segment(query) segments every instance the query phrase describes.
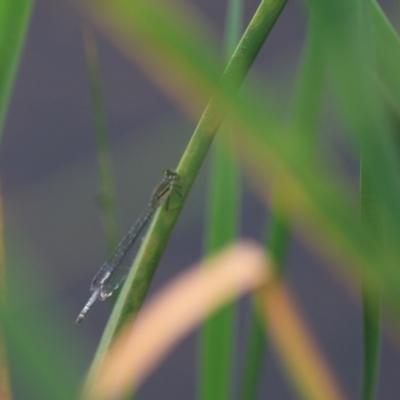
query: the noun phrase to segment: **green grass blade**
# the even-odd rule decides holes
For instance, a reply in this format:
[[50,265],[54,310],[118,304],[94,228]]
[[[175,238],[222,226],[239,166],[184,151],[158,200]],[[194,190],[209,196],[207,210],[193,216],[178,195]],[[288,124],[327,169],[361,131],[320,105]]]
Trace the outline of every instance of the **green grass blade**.
[[[209,255],[219,251],[225,246],[229,245],[237,237],[239,224],[240,197],[239,171],[235,161],[233,150],[225,141],[221,142],[218,137],[214,144],[209,170],[209,188],[207,213],[206,217],[208,222],[205,241],[205,252]],[[234,304],[228,304],[205,320],[200,333],[199,364],[199,399],[224,400],[232,397],[232,380],[234,369],[236,326],[236,308]],[[228,4],[225,35],[225,45],[228,61],[239,41],[242,30],[242,0],[230,0]],[[223,125],[221,130],[230,128]]]
[[294,131],[294,138],[305,143],[303,146],[308,150],[310,157],[315,157],[316,151],[317,136],[319,128],[321,106],[323,99],[324,88],[326,80],[327,70],[326,50],[322,38],[322,29],[319,24],[319,20],[310,12],[308,24],[308,35],[298,78],[296,81],[292,102],[292,109],[290,121]]
[[16,371],[19,382],[24,382],[23,387],[31,393],[32,398],[69,400],[77,397],[77,386],[80,377],[77,373],[81,370],[76,368],[76,357],[79,353],[72,348],[67,352],[62,332],[40,315],[36,309],[31,309],[31,314],[28,314],[26,309],[22,310],[15,307],[9,307],[6,317],[1,321],[5,329],[8,352],[17,363]]
[[267,333],[265,329],[265,324],[260,317],[254,308],[253,308],[248,329],[248,336],[246,346],[246,351],[245,360],[243,364],[242,379],[239,396],[239,399],[244,400],[251,400],[256,399],[260,381],[262,378],[262,368],[264,363],[266,348]]
[[334,79],[335,87],[342,111],[350,126],[350,132],[357,148],[363,143],[363,153],[369,152],[368,156],[375,167],[370,172],[370,178],[373,189],[382,205],[391,215],[396,226],[400,228],[400,182],[398,178],[398,172],[400,168],[400,159],[398,149],[395,142],[395,131],[379,92],[373,79],[376,69],[374,64],[376,55],[371,56],[375,48],[371,45],[370,38],[372,26],[362,13],[362,2],[355,0],[343,0],[332,2],[328,0],[307,0],[321,23],[321,31]]
[[371,285],[368,282],[362,281],[362,297],[363,319],[363,354],[362,371],[361,394],[361,400],[371,400],[375,399],[378,375],[380,355],[381,329],[381,296],[377,292],[376,287],[371,289]]
[[227,6],[227,12],[225,34],[225,43],[226,59],[229,60],[233,53],[238,43],[243,32],[243,0],[229,0]]
[[[361,383],[361,400],[373,400],[375,396],[380,355],[381,327],[380,313],[381,301],[381,297],[378,293],[367,277],[362,276],[361,283],[363,330],[362,378]],[[370,160],[362,155],[361,160],[360,188],[361,218],[374,228],[374,232],[377,241],[382,245],[382,232],[379,232],[382,225],[380,213],[376,201],[373,189],[369,183],[369,170],[374,166],[369,164]]]
[[[228,304],[209,317],[204,323],[201,334],[199,357],[200,365],[200,373],[199,390],[201,399],[229,399],[232,394],[232,377],[234,362],[236,312],[234,304]],[[206,242],[206,254],[212,254],[230,243],[236,238],[238,231],[239,194],[238,169],[234,159],[232,150],[225,144],[216,139],[216,146],[213,150],[213,157],[211,161],[210,178],[211,187],[209,196],[208,227]]]
[[[267,330],[265,324],[261,319],[255,303],[250,317],[250,322],[248,330],[247,351],[244,366],[239,398],[242,400],[249,400],[256,399],[260,380],[262,377],[262,369],[264,362],[266,351]],[[282,272],[290,240],[290,226],[286,216],[282,215],[275,208],[272,215],[272,220],[268,228],[266,247],[273,258],[275,262],[274,266],[278,275]]]
[[[191,30],[180,32],[184,24],[175,22],[176,14],[164,7],[162,3],[152,2],[138,3],[125,0],[119,0],[111,3],[99,1],[91,4],[97,18],[103,21],[114,21],[112,30],[118,29],[120,34],[132,40],[138,35],[149,33],[151,39],[154,34],[158,41],[164,41],[164,45],[174,47],[174,61],[179,63],[179,56],[185,54],[192,58],[193,66],[202,70],[207,78],[212,80],[218,85],[218,75],[211,72],[201,53],[193,53],[193,48],[199,42],[188,35]],[[179,214],[178,208],[167,212],[163,209],[158,211],[146,237],[132,269],[126,280],[106,328],[91,369],[92,376],[119,327],[127,316],[137,312],[145,296],[155,270]],[[230,94],[237,92],[286,1],[278,2],[262,2],[240,42],[227,67],[222,80],[222,84]],[[221,109],[219,102],[216,98],[210,101],[180,162],[177,171],[182,175],[181,184],[183,188],[183,198],[173,200],[181,207],[192,185],[224,116],[224,110]],[[160,32],[160,28],[169,30]],[[180,53],[175,53],[178,46]]]
[[[6,345],[4,333],[4,327],[0,323],[0,398],[6,400],[12,400],[12,394],[8,361]],[[0,308],[5,307],[7,289],[6,274],[5,243],[4,226],[3,192],[0,188]]]
[[[399,74],[400,66],[400,39],[397,33],[376,1],[372,0],[371,14],[373,27],[374,41],[376,48],[376,53],[378,68],[378,74],[382,84],[383,91],[392,110],[400,117],[400,78]],[[380,311],[382,300],[380,295],[375,288],[371,287],[370,283],[366,279],[362,279],[363,328],[363,364],[361,394],[361,399],[366,400],[371,400],[375,398],[380,354],[380,342],[381,338],[380,325]],[[365,189],[367,183],[361,175],[361,198],[364,217],[373,219],[382,218],[382,216],[376,216],[375,210],[371,209],[371,193]]]
[[400,116],[400,77],[398,72],[400,69],[400,38],[388,19],[378,4],[375,0],[371,0],[372,8],[372,18],[374,38],[376,49],[376,54],[378,65],[378,74],[382,84],[382,89],[388,103],[395,112]]
[[[45,276],[38,276],[38,270],[25,255],[25,247],[18,241],[10,240],[10,232],[6,233],[6,237],[8,273],[7,301],[4,307],[0,307],[0,325],[4,328],[7,346],[7,351],[13,363],[12,371],[15,375],[12,381],[19,385],[18,392],[25,394],[25,398],[30,398],[48,400],[53,399],[68,400],[77,398],[82,373],[84,369],[80,356],[83,350],[80,346],[76,336],[76,330],[70,322],[61,320],[60,309],[55,310],[50,304],[43,301],[43,288],[49,283]],[[47,296],[47,301],[52,297]]]
[[100,65],[96,43],[93,31],[88,27],[84,27],[83,34],[90,86],[93,113],[95,125],[95,131],[100,188],[99,193],[99,201],[102,214],[103,227],[106,239],[108,254],[111,254],[118,242],[117,222],[116,199],[113,174],[113,169],[111,157],[110,147],[107,130],[106,117],[102,90]]
[[266,246],[267,249],[270,253],[274,260],[275,273],[281,276],[284,272],[284,265],[286,258],[291,235],[290,234],[290,221],[288,216],[284,213],[280,214],[279,205],[273,208],[270,225],[268,227]]
[[[314,157],[317,127],[320,112],[322,95],[324,86],[326,71],[325,59],[317,22],[311,15],[309,22],[308,35],[301,65],[293,97],[291,122],[295,136],[299,132],[303,133],[298,139],[304,141],[310,157]],[[258,385],[266,350],[266,337],[265,326],[260,320],[257,310],[253,306],[249,330],[248,349],[245,364],[240,399],[245,400],[251,400],[256,398]],[[266,230],[267,234],[266,247],[274,260],[275,272],[279,275],[284,274],[284,265],[290,240],[290,218],[281,207],[281,198],[277,192],[272,205],[271,220]]]
[[2,0],[0,3],[0,91],[0,136],[3,130],[7,109],[10,99],[11,92],[26,34],[29,24],[33,1],[31,0]]
[[[381,303],[381,295],[375,286],[369,281],[368,277],[361,274],[361,282],[363,329],[363,350],[362,365],[361,400],[373,400],[375,396],[380,355],[381,327],[380,311]],[[373,189],[370,184],[370,177],[369,170],[374,166],[369,164],[370,160],[363,156],[361,160],[360,189],[361,215],[362,219],[366,224],[366,226],[372,227],[373,233],[378,243],[382,248],[382,216],[376,201]]]
[[[13,83],[18,69],[19,61],[29,23],[33,1],[31,0],[3,0],[0,4],[0,138],[2,137],[8,105],[10,101]],[[5,348],[3,326],[0,330],[0,397],[6,399],[11,399],[11,393],[7,361],[6,357],[7,349]],[[0,268],[0,285],[2,296],[0,301],[4,301],[4,294],[6,291],[5,272],[4,242],[3,227],[1,223],[1,246],[2,250]],[[1,206],[1,221],[3,221],[3,211]]]
[[[266,196],[266,191],[271,182],[279,182],[286,190],[285,201],[281,203],[284,210],[295,219],[296,223],[305,228],[306,238],[312,239],[315,248],[316,243],[326,250],[330,247],[335,260],[340,259],[347,267],[344,272],[354,274],[362,270],[367,272],[376,285],[385,287],[386,296],[398,304],[400,298],[396,288],[400,283],[400,277],[395,266],[399,250],[394,246],[388,246],[386,255],[381,254],[370,230],[362,226],[358,216],[358,209],[351,191],[343,181],[338,180],[338,176],[326,170],[326,165],[319,160],[304,157],[305,151],[291,141],[287,140],[286,132],[273,123],[273,119],[269,115],[268,124],[263,124],[262,119],[254,110],[254,103],[249,107],[247,98],[246,102],[240,102],[240,107],[235,108],[235,118],[245,118],[248,125],[245,135],[240,129],[236,133],[237,148],[247,169],[252,175],[261,193]],[[242,124],[244,120],[238,120],[237,124]]]
[[[380,322],[380,317],[381,297],[378,290],[372,285],[367,276],[361,275],[361,289],[363,314],[363,350],[362,365],[361,400],[373,400],[375,397],[380,351],[381,331]],[[382,237],[383,220],[377,200],[376,189],[371,183],[372,179],[371,177],[375,168],[374,160],[369,149],[370,144],[365,137],[361,145],[360,176],[360,208],[362,221],[371,229],[376,241],[383,251],[382,244]],[[361,32],[364,34],[365,42],[369,49],[373,49],[374,42],[373,39],[376,36],[377,30],[373,28],[373,17],[376,16],[376,7],[374,7],[372,2],[364,2],[362,8],[360,8]],[[377,77],[378,69],[378,51],[375,53],[370,50],[371,56],[370,64],[373,75]],[[376,50],[380,47],[376,45]]]

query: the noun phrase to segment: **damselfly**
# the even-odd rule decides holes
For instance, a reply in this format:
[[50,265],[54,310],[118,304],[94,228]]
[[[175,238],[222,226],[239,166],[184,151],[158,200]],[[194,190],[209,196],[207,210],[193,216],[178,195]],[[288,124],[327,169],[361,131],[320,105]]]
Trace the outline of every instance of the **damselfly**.
[[172,190],[181,195],[178,189],[181,187],[176,183],[180,177],[176,172],[168,169],[163,172],[163,179],[154,190],[147,208],[134,224],[128,233],[119,244],[115,251],[103,265],[93,279],[90,290],[92,294],[84,307],[76,319],[76,323],[80,323],[84,318],[94,303],[97,299],[104,300],[112,294],[122,283],[126,277],[132,265],[141,243],[147,228],[155,212],[164,201],[167,201],[167,210],[168,208],[168,200]]

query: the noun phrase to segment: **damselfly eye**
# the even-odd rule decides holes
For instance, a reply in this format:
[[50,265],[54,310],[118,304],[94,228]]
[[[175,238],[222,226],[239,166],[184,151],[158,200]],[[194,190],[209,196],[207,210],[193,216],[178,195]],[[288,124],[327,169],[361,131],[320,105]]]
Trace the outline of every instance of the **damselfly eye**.
[[171,180],[179,180],[180,176],[175,171],[168,169],[163,171],[163,175],[167,178]]

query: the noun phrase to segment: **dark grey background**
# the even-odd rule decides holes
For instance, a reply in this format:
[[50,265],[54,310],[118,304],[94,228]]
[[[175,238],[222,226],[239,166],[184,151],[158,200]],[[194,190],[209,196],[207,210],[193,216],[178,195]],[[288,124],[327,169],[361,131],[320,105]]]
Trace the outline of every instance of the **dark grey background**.
[[[25,276],[28,289],[22,296],[47,307],[46,312],[62,336],[55,339],[76,347],[75,357],[82,376],[90,363],[110,309],[107,303],[96,304],[89,317],[81,326],[75,326],[74,319],[89,295],[90,280],[106,256],[99,210],[96,204],[98,185],[93,125],[81,31],[83,20],[69,2],[60,0],[37,0],[10,107],[1,148],[1,173],[5,204],[7,239],[9,243],[10,274]],[[161,169],[176,166],[195,125],[134,66],[102,37],[98,37],[108,122],[117,187],[120,234],[124,233],[145,206],[152,189],[159,180]],[[357,398],[360,372],[361,338],[361,321],[359,305],[338,283],[323,266],[322,260],[317,260],[304,248],[299,239],[294,239],[290,250],[288,279],[304,312],[349,398]],[[278,103],[287,104],[304,36],[304,10],[300,1],[290,1],[257,60],[256,68]],[[155,277],[151,292],[201,257],[207,171],[204,167],[184,209]],[[197,334],[192,334],[173,351],[140,390],[140,399],[190,399],[195,397]],[[400,366],[398,351],[384,338],[378,399],[400,399],[400,385],[397,377]],[[264,207],[244,184],[242,235],[261,240],[267,216]],[[259,399],[294,399],[272,351],[266,364]],[[195,7],[215,24],[215,30],[222,36],[226,2],[197,0]],[[249,306],[246,299],[240,302],[239,365],[241,358]],[[22,377],[13,375],[13,384],[17,398],[30,398],[22,388]],[[253,0],[246,2],[246,23],[259,3]],[[384,7],[395,21],[394,6],[387,0]],[[334,122],[325,124],[333,130]]]

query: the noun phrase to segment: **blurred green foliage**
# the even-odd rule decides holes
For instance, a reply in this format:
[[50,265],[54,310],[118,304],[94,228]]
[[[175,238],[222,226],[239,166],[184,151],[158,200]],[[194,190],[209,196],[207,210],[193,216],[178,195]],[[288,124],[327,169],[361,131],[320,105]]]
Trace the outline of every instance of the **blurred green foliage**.
[[[309,32],[291,106],[289,124],[286,115],[273,107],[274,101],[261,92],[263,77],[253,75],[247,79],[239,95],[235,95],[285,3],[271,0],[263,1],[221,78],[223,69],[217,41],[189,8],[178,2],[166,1],[133,2],[129,0],[98,0],[86,2],[82,9],[119,48],[142,67],[159,85],[191,115],[197,115],[200,106],[211,99],[178,167],[184,190],[183,199],[177,199],[178,208],[182,207],[224,116],[229,130],[221,136],[221,144],[233,149],[255,191],[272,206],[281,235],[272,230],[270,246],[279,262],[284,258],[289,223],[303,232],[305,241],[318,252],[326,255],[345,277],[358,281],[362,275],[371,287],[382,295],[383,308],[391,311],[400,309],[400,248],[397,243],[400,231],[400,182],[398,178],[400,163],[397,144],[400,91],[398,74],[400,62],[399,36],[375,1],[341,0],[307,0],[306,4]],[[74,369],[71,353],[58,339],[63,334],[50,327],[42,308],[25,310],[31,318],[20,317],[18,298],[11,297],[11,305],[1,313],[11,350],[27,376],[31,370],[30,382],[42,398],[71,398],[77,391],[77,376],[67,377],[57,366],[62,358],[69,371]],[[179,213],[177,209],[173,212],[159,211],[112,313],[92,368],[93,372],[117,330],[127,315],[139,309]],[[360,218],[359,194],[350,180],[316,144],[321,105],[327,81],[333,84],[336,103],[346,126],[345,139],[354,158],[359,160],[362,151],[363,166],[369,193],[365,201],[372,202],[379,221]],[[0,3],[0,125],[4,126],[4,118],[29,20],[31,2],[10,0]],[[28,290],[17,283],[13,293],[24,292]],[[377,239],[382,231],[383,243]],[[232,212],[232,220],[239,217]]]

